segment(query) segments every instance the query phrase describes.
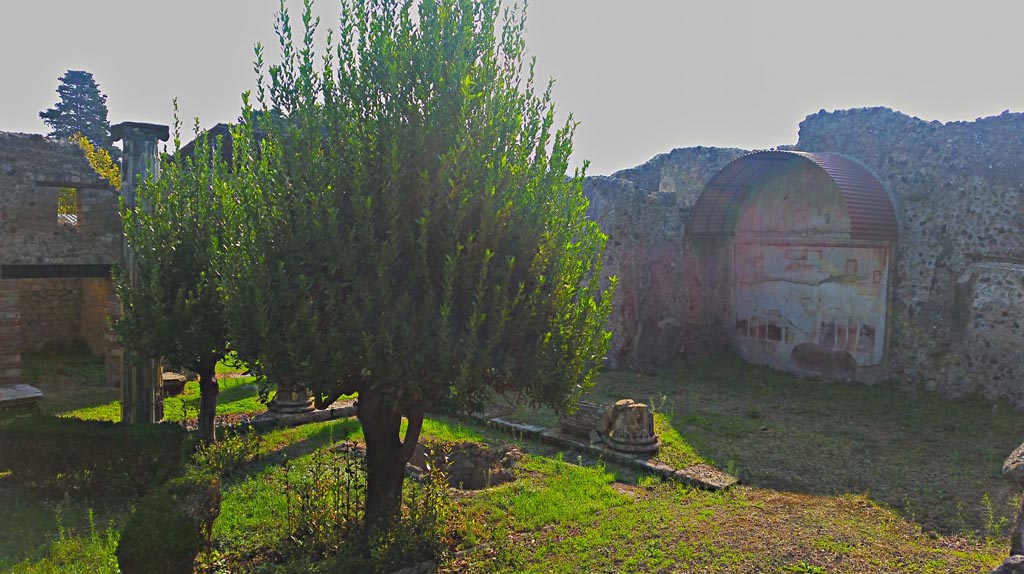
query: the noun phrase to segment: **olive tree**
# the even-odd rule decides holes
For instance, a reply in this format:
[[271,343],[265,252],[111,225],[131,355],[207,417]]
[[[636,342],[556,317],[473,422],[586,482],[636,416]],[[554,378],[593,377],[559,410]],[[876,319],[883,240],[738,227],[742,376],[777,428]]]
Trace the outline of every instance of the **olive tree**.
[[124,311],[116,327],[125,346],[148,356],[165,358],[173,364],[189,368],[199,374],[200,394],[199,429],[201,440],[215,441],[215,415],[218,393],[215,366],[226,355],[228,334],[220,283],[220,273],[226,254],[231,253],[224,245],[225,225],[224,199],[233,197],[228,191],[229,163],[221,157],[216,145],[195,126],[196,144],[191,154],[181,154],[180,123],[175,117],[175,155],[165,162],[160,179],[140,182],[135,207],[121,206],[125,237],[133,252],[137,266],[138,283],[132,284],[125,273],[119,273],[117,285]]
[[260,78],[255,99],[245,98],[244,122],[234,134],[237,210],[230,216],[237,267],[225,275],[232,339],[240,356],[269,379],[307,385],[322,406],[343,394],[358,393],[358,418],[365,433],[368,479],[365,517],[371,528],[384,527],[399,509],[405,465],[413,451],[428,409],[477,409],[498,393],[565,410],[587,389],[607,349],[611,286],[603,290],[599,278],[605,237],[585,213],[581,169],[569,174],[574,121],[557,126],[549,89],[536,93],[531,63],[524,58],[524,10],[501,7],[496,0],[341,0],[340,41],[328,37],[326,56],[314,55],[313,35],[318,23],[305,3],[301,39],[295,39],[285,5],[277,17],[282,60],[264,75],[262,49],[257,45],[256,65]]

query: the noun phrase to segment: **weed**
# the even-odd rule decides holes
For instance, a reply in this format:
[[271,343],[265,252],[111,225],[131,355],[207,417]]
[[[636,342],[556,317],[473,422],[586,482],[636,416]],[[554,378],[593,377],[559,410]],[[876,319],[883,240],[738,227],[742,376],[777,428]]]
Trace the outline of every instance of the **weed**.
[[662,483],[662,479],[656,475],[650,474],[642,474],[638,479],[637,483],[639,487],[646,488],[652,488]]
[[51,544],[48,554],[36,563],[27,559],[13,566],[9,573],[14,574],[63,574],[67,572],[87,572],[91,574],[115,574],[119,572],[116,558],[114,553],[118,543],[118,532],[111,527],[98,532],[93,511],[88,510],[88,532],[83,536],[77,536],[63,527],[63,509],[59,506],[56,512],[58,527],[58,536]]
[[854,547],[848,543],[841,541],[829,536],[827,536],[812,542],[812,547],[816,549],[839,555],[847,554],[851,552]]
[[363,517],[366,474],[364,459],[358,455],[354,444],[350,443],[336,449],[322,448],[315,451],[301,464],[294,464],[286,459],[282,465],[281,482],[279,486],[285,494],[286,500],[284,520],[290,537],[295,543],[294,548],[320,556],[337,554],[347,537],[359,524]]
[[371,554],[374,566],[378,572],[392,572],[404,567],[429,561],[437,563],[450,555],[460,540],[465,529],[464,518],[450,498],[446,477],[442,469],[435,467],[429,469],[420,481],[407,482],[405,499],[398,523],[378,538],[370,541]]
[[797,562],[799,563],[783,566],[782,571],[784,572],[802,574],[827,574],[825,568],[807,563],[806,561]]
[[998,514],[994,509],[994,505],[988,493],[983,494],[981,505],[984,515],[984,540],[991,543],[1003,539],[1007,525],[1009,521],[1007,516]]
[[259,459],[261,448],[263,441],[260,435],[254,432],[239,432],[233,429],[227,429],[221,439],[217,442],[200,446],[194,454],[192,460],[192,464],[200,468],[205,469],[218,476],[226,477],[238,471],[246,464]]

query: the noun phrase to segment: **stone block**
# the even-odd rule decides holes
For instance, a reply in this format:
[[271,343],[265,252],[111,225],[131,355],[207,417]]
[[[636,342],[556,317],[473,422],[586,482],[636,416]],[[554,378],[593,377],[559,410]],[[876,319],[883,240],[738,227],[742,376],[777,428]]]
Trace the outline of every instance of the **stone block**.
[[[0,409],[32,405],[43,399],[43,394],[38,388],[24,384],[19,384],[11,386],[0,386]],[[4,373],[0,370],[0,377]]]

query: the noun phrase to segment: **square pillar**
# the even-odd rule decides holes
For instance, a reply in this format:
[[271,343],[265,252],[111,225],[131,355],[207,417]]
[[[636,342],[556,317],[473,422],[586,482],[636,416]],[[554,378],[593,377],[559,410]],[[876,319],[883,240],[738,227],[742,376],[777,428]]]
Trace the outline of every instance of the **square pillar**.
[[19,303],[19,291],[15,282],[0,279],[0,385],[11,385],[21,383],[21,333]]

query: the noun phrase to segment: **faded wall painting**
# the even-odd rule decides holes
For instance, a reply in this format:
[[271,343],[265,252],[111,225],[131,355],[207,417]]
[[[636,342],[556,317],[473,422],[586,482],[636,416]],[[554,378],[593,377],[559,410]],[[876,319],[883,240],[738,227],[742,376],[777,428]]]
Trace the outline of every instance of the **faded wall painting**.
[[705,235],[732,236],[730,277],[722,279],[730,291],[731,344],[745,360],[794,372],[818,375],[828,379],[875,380],[881,373],[885,351],[890,248],[897,232],[892,207],[880,184],[861,167],[843,156],[773,151],[745,155],[724,168],[709,183],[694,211],[694,227]]
[[863,247],[779,242],[762,244],[736,241],[734,248],[733,314],[735,321],[734,339],[741,354],[753,361],[819,373],[830,378],[856,378],[858,369],[881,366],[883,360],[886,311],[888,249],[881,247]]

